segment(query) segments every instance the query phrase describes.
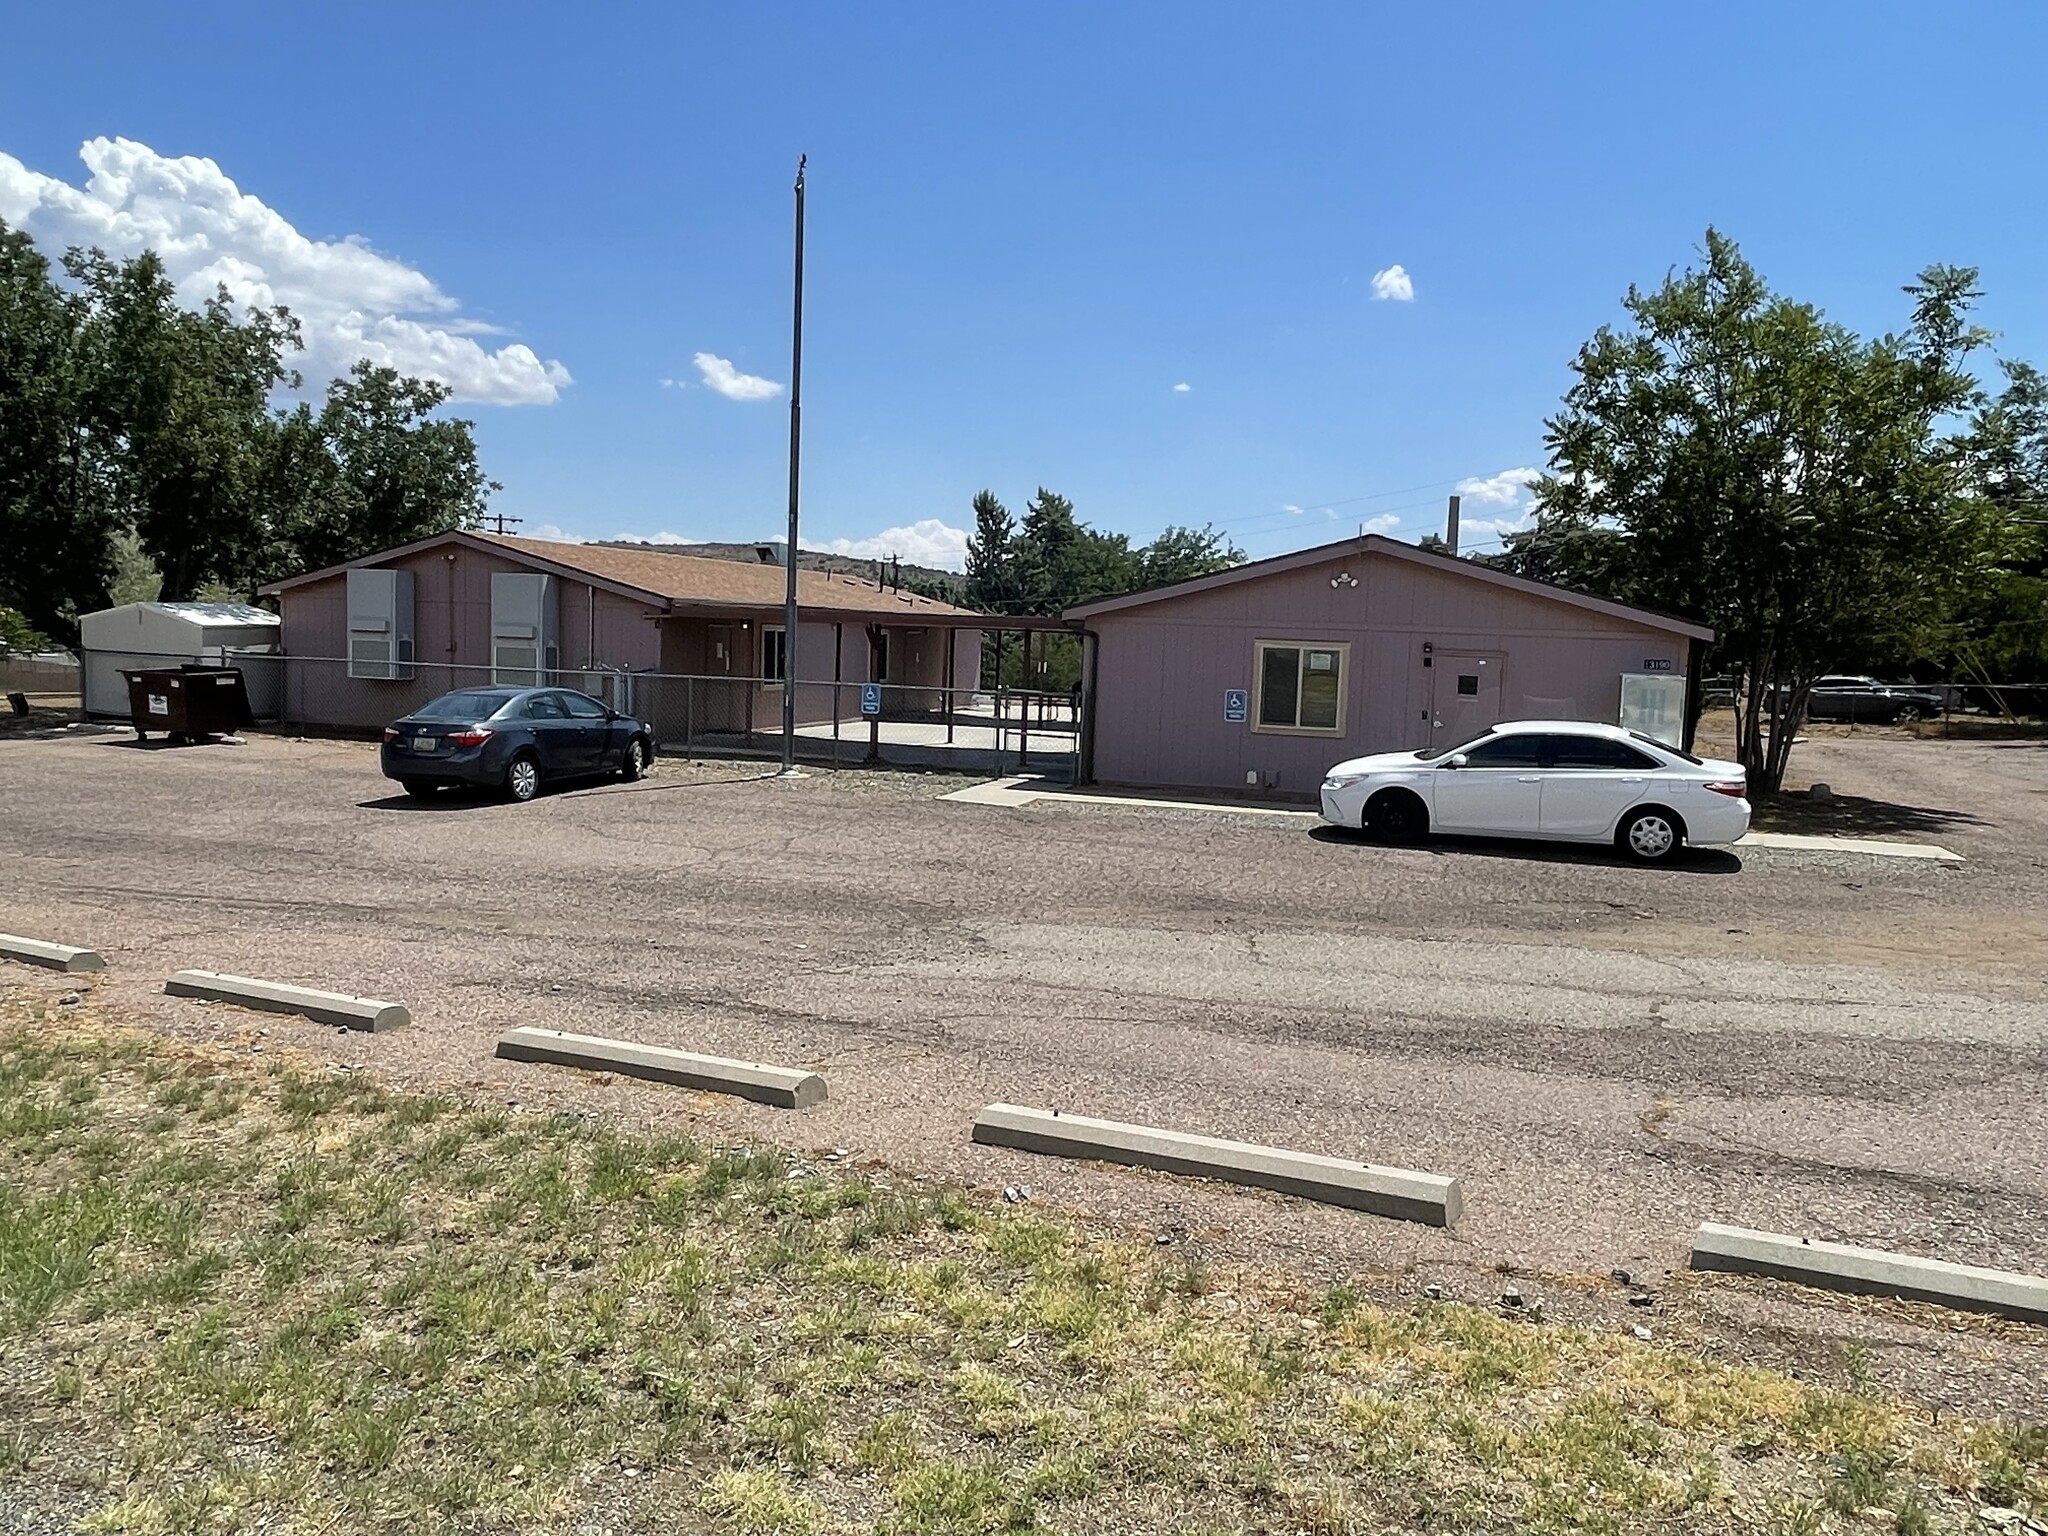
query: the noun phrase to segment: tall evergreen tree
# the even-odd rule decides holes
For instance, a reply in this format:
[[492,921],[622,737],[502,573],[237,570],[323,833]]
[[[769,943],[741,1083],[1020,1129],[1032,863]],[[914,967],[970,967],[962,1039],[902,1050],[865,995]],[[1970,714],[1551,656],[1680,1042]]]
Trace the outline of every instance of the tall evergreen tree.
[[1019,594],[1016,577],[1016,527],[1012,515],[991,490],[984,489],[974,497],[975,531],[967,542],[965,604],[979,611],[997,613],[1014,611]]

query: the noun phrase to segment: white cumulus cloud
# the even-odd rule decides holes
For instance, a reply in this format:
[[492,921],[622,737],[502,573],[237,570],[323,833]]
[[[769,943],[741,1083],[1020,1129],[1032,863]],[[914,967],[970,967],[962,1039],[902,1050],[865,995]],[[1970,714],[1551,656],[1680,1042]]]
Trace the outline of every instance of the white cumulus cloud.
[[1414,288],[1412,279],[1403,266],[1397,263],[1374,273],[1371,282],[1371,295],[1374,300],[1390,300],[1400,302],[1412,302],[1414,298]]
[[614,537],[623,540],[634,540],[653,545],[675,546],[701,544],[709,541],[680,535],[668,530],[663,530],[655,533],[643,535],[622,533]]
[[782,386],[772,380],[739,372],[730,361],[709,352],[694,353],[693,361],[705,385],[715,392],[730,399],[742,401],[756,401],[774,398],[782,392]]
[[1540,476],[1542,471],[1527,466],[1504,470],[1488,477],[1472,477],[1461,480],[1453,488],[1463,501],[1483,506],[1519,507],[1525,504],[1529,484]]
[[1304,511],[1303,507],[1293,504],[1283,504],[1280,510],[1284,513],[1294,515],[1299,515]]
[[1182,382],[1172,385],[1173,392],[1183,394],[1191,392],[1192,385]]
[[1401,524],[1401,519],[1397,514],[1385,513],[1366,520],[1363,526],[1367,533],[1385,535]]
[[904,562],[950,570],[964,570],[969,532],[932,517],[903,526],[886,529],[873,537],[855,540],[843,538],[822,542],[802,541],[805,548],[861,559],[899,558]]
[[1499,509],[1495,515],[1461,516],[1460,546],[1467,551],[1503,544],[1507,535],[1533,527],[1534,505],[1528,487],[1543,472],[1527,466],[1504,470],[1488,477],[1472,477],[1459,481],[1454,488],[1462,500],[1461,514],[1475,509]]
[[547,541],[571,543],[581,543],[588,542],[582,536],[566,531],[558,525],[551,523],[541,523],[525,531],[525,536]]
[[0,151],[0,220],[26,231],[53,258],[70,246],[96,246],[118,258],[156,250],[182,301],[196,305],[224,284],[239,305],[285,305],[299,320],[306,349],[292,363],[314,383],[343,374],[360,358],[445,382],[458,400],[501,405],[548,404],[572,381],[566,368],[516,341],[490,351],[475,339],[494,328],[460,313],[460,305],[422,272],[373,249],[359,234],[336,241],[311,240],[260,199],[239,189],[212,159],[168,157],[130,139],[88,139],[79,152],[89,175],[83,188],[34,171]]

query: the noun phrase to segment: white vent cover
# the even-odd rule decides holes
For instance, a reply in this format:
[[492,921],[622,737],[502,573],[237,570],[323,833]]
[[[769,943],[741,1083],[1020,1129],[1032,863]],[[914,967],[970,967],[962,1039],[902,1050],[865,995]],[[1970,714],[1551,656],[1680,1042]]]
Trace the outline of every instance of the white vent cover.
[[491,652],[494,683],[518,686],[540,686],[550,683],[557,668],[556,613],[558,604],[556,580],[552,575],[520,572],[494,572],[491,579]]
[[414,675],[414,573],[408,570],[358,569],[347,572],[348,674],[351,678],[375,680],[410,680]]

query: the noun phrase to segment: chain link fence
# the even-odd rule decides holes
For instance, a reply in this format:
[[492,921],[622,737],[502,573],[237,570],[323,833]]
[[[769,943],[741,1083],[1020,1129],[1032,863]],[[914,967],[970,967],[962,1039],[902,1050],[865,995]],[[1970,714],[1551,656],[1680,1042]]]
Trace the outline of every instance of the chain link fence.
[[[258,725],[309,734],[369,736],[444,694],[468,687],[560,686],[583,692],[649,724],[659,756],[780,757],[784,685],[776,681],[741,677],[676,675],[611,669],[516,674],[488,667],[419,662],[380,667],[376,677],[340,658],[309,658],[229,649],[206,661],[242,668]],[[1000,774],[1031,772],[1072,781],[1079,771],[1079,699],[1074,694],[798,680],[795,686],[797,756],[836,767],[895,766]],[[88,650],[83,656],[84,710],[101,719],[126,719],[129,711],[124,671],[176,668],[193,657]]]

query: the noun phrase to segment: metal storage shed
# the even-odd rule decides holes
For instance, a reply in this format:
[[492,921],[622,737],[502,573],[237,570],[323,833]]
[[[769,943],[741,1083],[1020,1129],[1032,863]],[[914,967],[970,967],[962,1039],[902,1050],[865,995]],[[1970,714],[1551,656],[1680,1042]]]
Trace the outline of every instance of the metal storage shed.
[[247,604],[228,602],[148,602],[126,604],[80,617],[83,708],[88,715],[126,717],[130,707],[122,670],[171,667],[184,663],[205,663],[243,667],[253,710],[259,718],[275,713],[281,632],[279,616]]

